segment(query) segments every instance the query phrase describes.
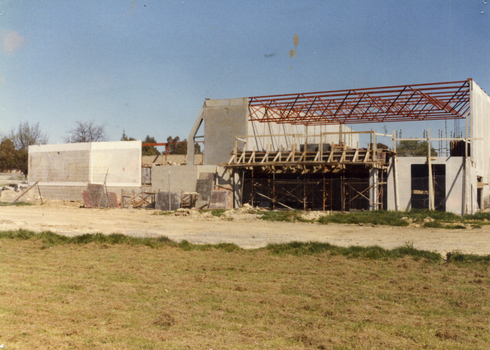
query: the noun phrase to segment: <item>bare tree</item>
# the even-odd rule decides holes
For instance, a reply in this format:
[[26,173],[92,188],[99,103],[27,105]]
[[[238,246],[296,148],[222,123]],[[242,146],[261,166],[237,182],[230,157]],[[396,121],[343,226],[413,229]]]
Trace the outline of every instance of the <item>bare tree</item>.
[[45,144],[49,141],[47,135],[40,130],[39,123],[30,126],[27,121],[20,123],[17,129],[12,130],[9,136],[4,138],[2,143],[3,153],[2,157],[6,157],[8,153],[9,159],[14,162],[14,168],[22,171],[26,176],[28,171],[28,147],[31,145]]
[[90,142],[104,141],[107,139],[105,131],[105,125],[94,125],[94,120],[88,122],[84,122],[76,121],[77,126],[73,129],[69,130],[70,136],[64,140],[73,143]]
[[45,144],[48,142],[48,138],[46,134],[42,132],[40,128],[38,123],[31,125],[26,121],[20,123],[17,129],[12,130],[9,137],[14,144],[16,150],[27,150],[29,145]]

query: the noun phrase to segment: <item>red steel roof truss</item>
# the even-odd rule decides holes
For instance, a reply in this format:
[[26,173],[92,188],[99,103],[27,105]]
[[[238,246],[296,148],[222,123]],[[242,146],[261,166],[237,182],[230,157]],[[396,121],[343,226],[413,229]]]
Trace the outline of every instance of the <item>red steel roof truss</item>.
[[253,97],[249,97],[250,120],[262,122],[269,122],[310,125],[333,124],[350,124],[411,121],[422,120],[465,119],[465,114],[469,109],[469,89],[470,79],[464,81],[387,87],[350,90],[329,91],[325,92]]

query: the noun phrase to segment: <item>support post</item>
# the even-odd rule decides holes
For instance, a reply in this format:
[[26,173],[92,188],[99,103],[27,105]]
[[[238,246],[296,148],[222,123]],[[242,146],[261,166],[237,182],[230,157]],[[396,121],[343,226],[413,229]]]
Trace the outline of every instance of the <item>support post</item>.
[[235,162],[238,163],[237,152],[238,154],[238,142],[237,137],[235,137],[235,141],[234,154]]
[[325,179],[325,173],[323,173],[323,211],[325,211],[325,207],[326,197],[325,192],[326,188]]
[[276,208],[276,199],[275,182],[275,172],[273,172],[273,181],[272,192],[273,192],[272,194],[273,210],[277,209]]
[[377,145],[376,132],[373,132],[373,161],[376,161],[377,159]]
[[429,210],[435,210],[434,193],[433,174],[432,170],[431,151],[430,131],[430,127],[428,130],[427,137],[428,157],[428,175],[429,187],[428,185],[429,191]]
[[465,153],[463,161],[463,181],[462,210],[462,215],[464,215],[468,213],[466,196],[467,194],[467,183],[468,173],[467,175],[468,169],[467,165],[468,149],[468,115],[466,115],[465,122],[465,141],[464,139],[465,147]]
[[396,131],[393,131],[393,135],[394,145],[393,150],[394,148],[394,154],[392,162],[393,162],[393,167],[394,191],[395,207],[395,211],[399,211],[399,202],[398,181],[398,174],[397,155],[397,151],[396,147],[397,143],[396,138]]
[[251,186],[251,204],[253,208],[254,206],[254,170],[252,167],[251,176],[251,180],[250,178]]
[[232,171],[232,189],[233,195],[232,193],[233,208],[236,208],[236,200],[237,198],[236,193],[237,183],[235,179],[235,168],[233,168]]
[[345,193],[344,176],[344,170],[342,170],[341,179],[341,211],[342,213],[345,212]]
[[240,187],[240,205],[242,206],[244,205],[243,200],[244,184],[245,170],[242,170],[242,177],[240,185],[241,189]]
[[171,191],[170,193],[171,185],[170,174],[170,170],[169,168],[168,175],[168,195],[169,211],[173,210],[172,209],[171,198]]
[[323,134],[324,133],[320,132],[320,140],[319,144],[320,158],[320,162],[323,162]]
[[[198,131],[203,121],[204,115],[204,111],[206,107],[206,102],[204,102],[204,103],[190,133],[188,139],[186,160],[187,164],[193,166],[195,162],[195,138]],[[167,145],[166,150],[168,149]]]
[[379,209],[378,196],[378,169],[374,168],[371,168],[369,176],[369,184],[371,188],[369,192],[370,210],[377,210]]
[[306,211],[307,207],[307,200],[306,183],[308,174],[304,174],[304,192],[303,201],[304,209],[302,210]]

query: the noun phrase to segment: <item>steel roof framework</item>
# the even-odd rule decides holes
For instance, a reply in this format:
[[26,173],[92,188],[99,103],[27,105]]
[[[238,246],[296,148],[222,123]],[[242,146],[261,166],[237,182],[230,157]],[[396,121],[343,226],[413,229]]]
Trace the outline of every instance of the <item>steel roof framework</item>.
[[470,100],[469,96],[471,79],[463,81],[445,82],[437,83],[395,86],[307,93],[249,97],[249,119],[253,121],[309,125],[342,124],[380,123],[391,122],[424,121],[455,119],[464,119],[470,107]]

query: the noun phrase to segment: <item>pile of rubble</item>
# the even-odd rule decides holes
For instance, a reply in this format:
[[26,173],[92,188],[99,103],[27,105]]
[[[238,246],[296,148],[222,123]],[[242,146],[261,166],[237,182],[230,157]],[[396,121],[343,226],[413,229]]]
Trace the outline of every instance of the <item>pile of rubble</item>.
[[[245,221],[254,220],[260,217],[259,210],[258,208],[254,208],[248,204],[243,205],[245,206],[236,209],[214,210],[182,209],[184,208],[178,209],[173,213],[169,212],[170,215],[179,216],[187,216],[194,217],[199,219],[214,220],[237,221]],[[315,211],[306,212],[301,215],[301,218],[305,220],[314,222],[323,216],[329,215],[329,212]],[[262,212],[268,209],[260,209]]]
[[[16,201],[20,196],[21,198],[17,201],[21,202],[36,203],[41,202],[41,198],[42,199],[37,190],[37,188],[33,188],[28,190],[29,187],[27,183],[23,182],[18,184],[10,184],[6,186],[0,188],[0,202],[6,202],[10,203]],[[26,189],[28,191],[26,194]]]

